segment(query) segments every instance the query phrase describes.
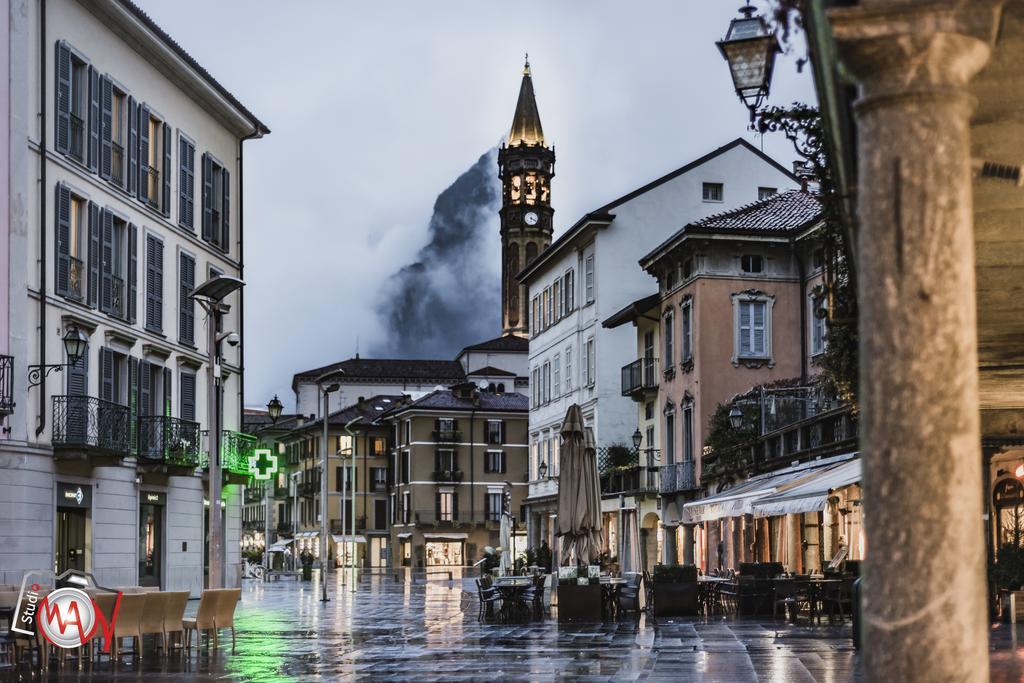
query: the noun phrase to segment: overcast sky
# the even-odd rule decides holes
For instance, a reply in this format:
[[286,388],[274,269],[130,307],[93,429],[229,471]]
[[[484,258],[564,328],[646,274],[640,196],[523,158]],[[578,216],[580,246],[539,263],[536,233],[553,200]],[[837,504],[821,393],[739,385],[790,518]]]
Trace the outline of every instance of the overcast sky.
[[[554,2],[421,1],[273,2],[265,0],[138,0],[147,13],[274,131],[265,139],[245,144],[246,404],[260,406],[277,392],[290,410],[292,373],[352,356],[358,339],[362,351],[381,345],[384,329],[374,309],[380,286],[427,242],[427,228],[436,196],[508,132],[519,87],[524,53],[528,50],[545,137],[556,147],[556,174],[552,189],[556,237],[584,213],[741,135],[761,144],[746,128],[749,116],[734,94],[726,65],[714,43],[723,36],[740,0],[582,0]],[[798,75],[793,54],[780,60],[772,88],[773,105],[815,99],[808,68]],[[764,138],[764,150],[788,166],[795,157],[788,142],[777,133]]]

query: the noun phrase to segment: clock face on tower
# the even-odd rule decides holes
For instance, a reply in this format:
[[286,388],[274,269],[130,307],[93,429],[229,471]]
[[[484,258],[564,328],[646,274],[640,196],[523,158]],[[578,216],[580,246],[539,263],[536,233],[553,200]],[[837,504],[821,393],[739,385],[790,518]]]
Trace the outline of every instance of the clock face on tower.
[[537,213],[532,211],[525,213],[524,220],[527,225],[532,226],[536,225],[538,223],[539,217]]

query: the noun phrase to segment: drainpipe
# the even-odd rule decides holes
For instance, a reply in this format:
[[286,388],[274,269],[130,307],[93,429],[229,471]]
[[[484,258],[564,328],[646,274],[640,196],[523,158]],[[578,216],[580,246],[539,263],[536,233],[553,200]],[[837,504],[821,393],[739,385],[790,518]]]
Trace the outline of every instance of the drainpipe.
[[[47,203],[46,199],[48,191],[46,169],[47,137],[46,94],[46,0],[39,0],[40,10],[39,75],[40,131],[39,154],[40,163],[39,208],[39,330],[39,365],[46,366],[46,310],[47,242],[46,217]],[[39,384],[39,407],[36,432],[37,438],[44,431],[46,423],[46,385],[45,380]]]
[[803,258],[795,244],[791,243],[797,261],[800,293],[800,320],[801,376],[801,386],[806,385],[808,373],[807,352],[808,329],[807,328],[807,310],[805,272],[806,270]]
[[[252,132],[240,138],[238,148],[238,193],[238,235],[237,240],[238,250],[239,278],[244,281],[244,229],[244,141],[259,138],[263,136],[257,127]],[[244,296],[240,294],[239,299],[239,333],[243,341],[238,348],[239,372],[238,391],[238,425],[244,424],[244,378],[245,366],[244,357],[245,353],[244,302]]]
[[471,524],[475,517],[475,473],[474,452],[475,415],[479,399],[475,397],[471,411],[469,430],[469,441],[470,451],[469,458],[470,480],[470,492]]

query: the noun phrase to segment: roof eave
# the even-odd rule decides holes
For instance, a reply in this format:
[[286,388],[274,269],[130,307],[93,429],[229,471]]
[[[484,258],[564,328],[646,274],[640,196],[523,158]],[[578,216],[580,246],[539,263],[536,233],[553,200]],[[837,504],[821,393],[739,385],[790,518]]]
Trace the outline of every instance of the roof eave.
[[606,227],[612,223],[615,218],[614,214],[599,211],[587,213],[580,219],[554,243],[538,255],[534,261],[515,276],[520,283],[526,285],[540,272],[545,264],[562,253],[577,239],[583,234],[588,227]]

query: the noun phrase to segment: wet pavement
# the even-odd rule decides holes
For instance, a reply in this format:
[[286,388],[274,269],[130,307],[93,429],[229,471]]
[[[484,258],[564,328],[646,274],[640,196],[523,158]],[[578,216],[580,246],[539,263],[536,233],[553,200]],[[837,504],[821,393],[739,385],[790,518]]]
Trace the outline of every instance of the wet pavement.
[[[646,617],[609,624],[560,625],[550,616],[543,621],[509,625],[476,622],[477,604],[470,582],[439,580],[397,583],[380,575],[363,578],[355,595],[330,580],[330,603],[321,603],[318,583],[284,581],[273,583],[244,582],[241,603],[236,614],[237,648],[230,652],[230,633],[221,634],[222,649],[168,657],[147,650],[141,670],[129,654],[115,667],[105,659],[80,674],[72,661],[55,680],[207,681],[348,680],[488,681],[613,680],[732,682],[740,681],[819,682],[860,681],[859,656],[852,646],[849,625],[790,625],[780,621],[725,618],[663,620],[656,624]],[[1008,626],[993,627],[992,681],[1021,680],[1024,673],[1024,625],[1015,634]],[[198,601],[192,601],[188,613],[194,613]],[[0,669],[0,680],[11,676]]]

